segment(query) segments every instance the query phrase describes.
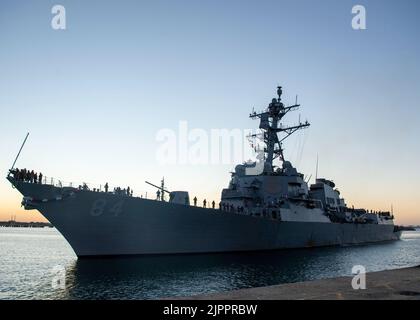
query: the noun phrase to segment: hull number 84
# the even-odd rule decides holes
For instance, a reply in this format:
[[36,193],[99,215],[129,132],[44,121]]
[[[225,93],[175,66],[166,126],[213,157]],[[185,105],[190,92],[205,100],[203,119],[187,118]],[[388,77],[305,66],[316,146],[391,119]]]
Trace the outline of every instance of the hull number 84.
[[92,205],[90,212],[90,215],[96,217],[101,216],[104,214],[108,214],[113,216],[116,217],[120,216],[123,212],[124,200],[117,201],[116,203],[111,203],[113,204],[108,205],[108,201],[105,199],[101,198],[96,200],[95,200]]

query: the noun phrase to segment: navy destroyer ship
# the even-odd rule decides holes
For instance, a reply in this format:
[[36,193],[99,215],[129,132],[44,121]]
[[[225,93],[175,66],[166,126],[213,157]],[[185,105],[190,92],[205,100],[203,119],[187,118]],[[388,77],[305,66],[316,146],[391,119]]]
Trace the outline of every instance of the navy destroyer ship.
[[[259,138],[263,148],[259,150],[258,160],[237,165],[232,173],[229,186],[222,190],[220,205],[207,208],[191,205],[188,191],[167,191],[163,184],[157,187],[161,195],[155,200],[132,196],[129,192],[118,190],[89,189],[86,185],[77,187],[43,179],[27,177],[12,167],[7,177],[10,182],[23,196],[22,204],[26,210],[37,210],[58,229],[71,246],[78,257],[155,254],[207,253],[268,250],[310,247],[350,245],[396,240],[400,238],[400,230],[393,225],[393,212],[374,212],[363,209],[348,208],[332,180],[318,178],[310,187],[304,177],[284,156],[282,142],[296,131],[309,127],[309,122],[300,122],[294,126],[286,126],[281,122],[284,116],[301,106],[297,104],[286,106],[282,101],[282,87],[277,87],[277,95],[263,112],[250,114],[251,118],[259,120],[260,133],[250,137]],[[165,202],[164,194],[169,194],[169,199]]]

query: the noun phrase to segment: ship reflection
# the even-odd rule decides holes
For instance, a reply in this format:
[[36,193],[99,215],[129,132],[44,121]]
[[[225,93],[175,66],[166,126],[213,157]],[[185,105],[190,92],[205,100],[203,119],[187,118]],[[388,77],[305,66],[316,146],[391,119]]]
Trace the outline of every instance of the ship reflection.
[[[185,296],[251,287],[271,285],[281,283],[302,281],[337,275],[345,269],[351,272],[351,265],[343,266],[343,250],[348,248],[319,248],[315,249],[285,250],[265,252],[247,253],[215,254],[154,256],[147,256],[112,258],[78,259],[72,266],[68,267],[66,277],[67,287],[65,299],[144,299],[180,296]],[[328,263],[324,263],[327,256]]]

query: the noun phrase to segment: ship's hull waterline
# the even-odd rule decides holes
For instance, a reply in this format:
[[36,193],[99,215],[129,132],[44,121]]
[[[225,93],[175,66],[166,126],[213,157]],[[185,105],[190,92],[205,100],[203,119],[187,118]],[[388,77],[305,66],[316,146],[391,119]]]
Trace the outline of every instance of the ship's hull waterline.
[[26,197],[39,200],[33,203],[33,208],[38,210],[56,227],[69,243],[78,257],[126,255],[203,253],[249,251],[344,245],[352,245],[395,240],[399,239],[400,233],[394,231],[394,224],[364,224],[342,223],[302,222],[283,221],[196,207],[99,192],[83,191],[69,192],[64,189],[47,185],[14,182],[15,187]]

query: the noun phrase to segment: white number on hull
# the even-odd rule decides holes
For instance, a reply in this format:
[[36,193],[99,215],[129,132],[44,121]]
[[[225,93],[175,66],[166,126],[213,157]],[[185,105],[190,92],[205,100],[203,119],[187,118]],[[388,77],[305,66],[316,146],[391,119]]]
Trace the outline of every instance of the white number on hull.
[[[95,217],[100,216],[104,213],[106,205],[107,205],[107,200],[103,199],[98,199],[93,202],[92,207],[89,214]],[[123,211],[124,200],[120,200],[110,208],[109,207],[108,212],[112,214],[113,216],[117,217],[121,215]]]
[[114,216],[117,217],[122,213],[123,203],[124,205],[124,200],[120,200],[122,201],[119,201],[113,206],[108,210],[110,211],[108,212],[113,213]]
[[104,208],[107,202],[105,199],[99,199],[95,200],[90,211],[90,214],[93,216],[99,216],[103,214]]

